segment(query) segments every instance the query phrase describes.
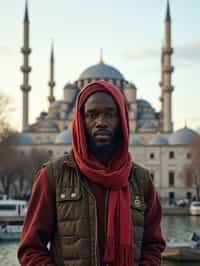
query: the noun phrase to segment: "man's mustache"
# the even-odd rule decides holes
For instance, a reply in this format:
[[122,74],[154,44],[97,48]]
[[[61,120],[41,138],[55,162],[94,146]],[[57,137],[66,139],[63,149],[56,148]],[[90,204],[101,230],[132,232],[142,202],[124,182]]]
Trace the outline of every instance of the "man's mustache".
[[95,136],[96,135],[103,134],[108,135],[112,135],[113,133],[113,131],[109,129],[99,129],[95,131],[94,131],[93,135]]

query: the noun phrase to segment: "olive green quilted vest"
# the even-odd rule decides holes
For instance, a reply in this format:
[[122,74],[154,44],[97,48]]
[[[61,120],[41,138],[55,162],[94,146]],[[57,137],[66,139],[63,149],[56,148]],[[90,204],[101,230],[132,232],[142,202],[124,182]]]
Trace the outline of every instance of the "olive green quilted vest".
[[[50,244],[50,252],[53,260],[56,266],[100,266],[98,239],[98,229],[96,204],[94,195],[91,192],[86,179],[78,171],[71,155],[67,154],[66,156],[45,164],[46,169],[52,191],[55,195],[56,201],[57,223],[56,229],[52,240]],[[131,202],[133,225],[133,240],[135,265],[136,263],[137,266],[140,260],[143,237],[144,225],[144,216],[146,208],[145,199],[147,192],[150,179],[147,170],[135,164],[134,164],[129,181],[131,193]]]

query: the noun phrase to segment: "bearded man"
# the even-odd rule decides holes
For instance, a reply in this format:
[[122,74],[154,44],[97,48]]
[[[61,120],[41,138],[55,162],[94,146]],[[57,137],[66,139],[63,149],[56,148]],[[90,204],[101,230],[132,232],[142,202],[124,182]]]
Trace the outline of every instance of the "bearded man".
[[128,114],[124,98],[119,89],[110,83],[101,80],[90,83],[80,91],[77,101],[72,130],[72,151],[63,157],[49,163],[37,174],[34,184],[27,214],[25,219],[22,236],[18,252],[18,257],[22,266],[101,266],[105,265],[114,266],[161,266],[161,254],[165,246],[160,227],[161,219],[161,207],[158,197],[147,170],[134,163],[128,150],[129,140],[129,131]]

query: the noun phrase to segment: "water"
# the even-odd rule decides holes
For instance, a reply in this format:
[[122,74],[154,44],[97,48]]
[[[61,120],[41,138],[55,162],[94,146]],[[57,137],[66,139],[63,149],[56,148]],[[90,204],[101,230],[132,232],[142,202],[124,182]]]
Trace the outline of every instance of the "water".
[[[192,236],[190,235],[194,232],[200,233],[200,216],[164,216],[162,222],[162,230],[164,235],[166,239],[174,238],[180,240],[187,240]],[[199,262],[195,263],[186,263],[180,262],[182,263],[174,262],[170,262],[166,261],[162,263],[162,266],[199,266],[200,264]]]
[[[193,216],[183,217],[179,216],[177,217],[173,216],[169,217],[169,216],[163,218],[162,225],[164,235],[168,237],[169,238],[174,238],[182,240],[187,240],[194,231],[199,232],[200,234],[200,216],[198,217]],[[0,246],[0,266],[19,266],[16,255],[17,247],[18,243],[14,242],[16,243],[1,243]],[[164,262],[163,261],[162,266],[195,266],[200,265],[200,263],[186,263]]]

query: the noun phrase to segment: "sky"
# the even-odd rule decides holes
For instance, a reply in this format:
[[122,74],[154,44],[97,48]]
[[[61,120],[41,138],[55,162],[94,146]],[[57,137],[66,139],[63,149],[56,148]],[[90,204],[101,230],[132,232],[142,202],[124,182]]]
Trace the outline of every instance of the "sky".
[[[29,94],[29,122],[34,122],[39,113],[48,109],[48,99],[49,63],[51,44],[53,39],[55,54],[55,79],[56,83],[55,92],[56,99],[62,99],[64,85],[68,82],[74,82],[87,67],[98,63],[100,56],[100,49],[103,48],[103,58],[105,63],[113,66],[119,70],[127,80],[133,82],[137,88],[137,97],[147,99],[159,112],[160,108],[159,96],[161,92],[158,84],[160,80],[160,68],[161,48],[164,37],[164,22],[166,11],[166,0],[103,0],[99,1],[93,0],[75,0],[71,1],[61,0],[29,0],[30,38],[30,44],[32,51],[30,58],[30,64],[32,68],[30,75],[30,84],[32,88]],[[172,79],[174,90],[172,97],[172,107],[173,119],[175,130],[186,125],[194,129],[200,128],[200,12],[200,0],[170,0],[172,23],[172,44],[174,51],[172,62],[175,69]],[[20,50],[23,45],[23,24],[25,0],[0,0],[0,93],[9,96],[12,107],[12,112],[9,117],[11,123],[16,129],[21,130],[22,124],[22,93],[19,88],[22,83],[22,74],[20,70],[23,58]]]

